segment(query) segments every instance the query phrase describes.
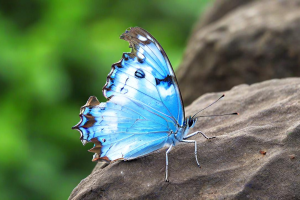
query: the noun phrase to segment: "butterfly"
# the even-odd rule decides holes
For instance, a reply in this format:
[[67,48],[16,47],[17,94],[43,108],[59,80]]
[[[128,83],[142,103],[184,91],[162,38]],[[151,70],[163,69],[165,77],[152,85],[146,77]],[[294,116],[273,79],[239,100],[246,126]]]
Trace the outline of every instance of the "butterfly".
[[133,50],[129,53],[123,53],[122,59],[113,65],[111,70],[107,77],[107,81],[102,90],[107,102],[100,103],[95,96],[91,96],[85,105],[80,108],[80,122],[72,128],[78,130],[81,134],[80,139],[84,145],[88,142],[94,142],[94,147],[88,151],[95,153],[93,157],[93,161],[104,161],[108,162],[119,160],[132,160],[146,155],[167,146],[166,157],[166,167],[165,180],[169,182],[168,175],[168,155],[173,146],[181,142],[188,143],[194,143],[196,163],[200,167],[197,157],[197,141],[187,139],[199,133],[201,133],[207,140],[215,137],[208,137],[200,131],[188,134],[190,128],[194,126],[197,120],[195,116],[186,118],[182,100],[176,77],[166,53],[156,39],[144,29],[137,27],[127,29],[127,30],[119,37],[129,42],[129,47]]

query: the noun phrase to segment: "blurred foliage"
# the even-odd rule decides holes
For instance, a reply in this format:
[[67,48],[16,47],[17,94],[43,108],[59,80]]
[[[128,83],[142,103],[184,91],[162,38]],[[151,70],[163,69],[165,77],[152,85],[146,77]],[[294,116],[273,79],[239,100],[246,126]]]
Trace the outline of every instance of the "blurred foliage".
[[91,162],[92,154],[85,151],[92,147],[92,143],[83,147],[79,139],[79,133],[70,128],[79,121],[79,109],[91,95],[97,96],[101,101],[105,101],[101,91],[112,63],[117,62],[121,57],[123,52],[130,51],[127,42],[119,39],[119,35],[123,33],[127,27],[140,26],[152,33],[163,46],[175,68],[180,62],[188,36],[194,24],[209,0],[189,0],[142,1],[76,0],[71,1],[61,0],[0,0],[0,100],[1,110],[0,121],[1,125],[0,144],[0,199],[66,199],[77,184],[90,173],[96,163]]

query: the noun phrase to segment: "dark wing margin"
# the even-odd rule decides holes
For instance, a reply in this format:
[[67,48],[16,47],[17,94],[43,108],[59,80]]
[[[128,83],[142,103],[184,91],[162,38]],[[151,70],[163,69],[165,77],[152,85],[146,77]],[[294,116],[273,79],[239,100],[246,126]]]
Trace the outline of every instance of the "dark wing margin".
[[[78,130],[80,133],[80,139],[82,142],[84,146],[87,142],[86,140],[83,140],[83,134],[81,130],[80,129],[81,123],[82,125],[84,114],[83,116],[84,109],[88,107],[91,108],[100,104],[99,100],[94,96],[90,96],[88,100],[85,105],[83,105],[80,109],[80,113],[79,115],[80,119],[79,123],[72,127],[72,129]],[[84,128],[88,128],[94,125],[95,121],[95,118],[91,115],[89,116],[87,116],[87,124],[86,122],[83,126]]]

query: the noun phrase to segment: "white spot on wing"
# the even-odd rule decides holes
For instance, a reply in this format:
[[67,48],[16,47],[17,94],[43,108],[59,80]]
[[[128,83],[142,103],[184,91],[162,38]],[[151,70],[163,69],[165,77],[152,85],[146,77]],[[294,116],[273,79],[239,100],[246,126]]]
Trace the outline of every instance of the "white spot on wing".
[[[165,87],[163,92],[160,92],[160,95],[164,98],[168,97],[166,96],[170,96],[174,95],[174,87],[172,86],[170,87],[167,89],[165,89]],[[160,90],[162,90],[161,88]]]
[[137,52],[137,54],[138,58],[144,60],[145,59],[144,55],[140,52]]
[[137,38],[142,41],[146,41],[148,39],[140,35],[138,35]]

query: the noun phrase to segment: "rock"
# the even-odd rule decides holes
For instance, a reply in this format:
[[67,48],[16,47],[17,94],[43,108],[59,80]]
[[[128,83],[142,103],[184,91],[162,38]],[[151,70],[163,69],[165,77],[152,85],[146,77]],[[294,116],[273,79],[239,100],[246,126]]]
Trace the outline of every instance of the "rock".
[[181,91],[185,105],[189,104],[195,99],[201,95],[208,92],[221,91],[227,90],[236,85],[244,83],[250,84],[276,78],[300,76],[300,4],[300,0],[266,0],[264,1],[255,1],[239,7],[213,23],[211,23],[198,30],[193,36],[190,41],[181,64],[177,72],[177,77],[180,84]]
[[[99,163],[90,175],[79,183],[70,196],[71,200],[86,199],[276,199],[300,199],[300,123],[299,119],[300,113],[300,78],[289,78],[281,80],[277,79],[251,85],[239,85],[226,92],[225,98],[205,111],[200,115],[240,112],[239,116],[214,117],[200,118],[192,131],[200,130],[209,136],[216,136],[217,138],[210,140],[204,139],[200,134],[191,138],[197,140],[198,158],[202,167],[198,168],[195,161],[193,144],[180,144],[174,147],[169,155],[170,183],[164,182],[165,170],[165,149],[132,161],[121,161],[113,163],[102,169]],[[210,93],[202,96],[186,108],[186,116],[192,115],[218,98],[223,93]]]
[[198,23],[196,25],[196,29],[195,27],[196,32],[202,27],[217,21],[223,17],[227,14],[231,12],[235,9],[239,7],[247,4],[256,0],[242,0],[244,1],[238,0],[225,0],[227,1],[221,0],[215,0],[212,5],[209,5],[207,9],[205,11],[203,15],[201,15],[201,16]]

